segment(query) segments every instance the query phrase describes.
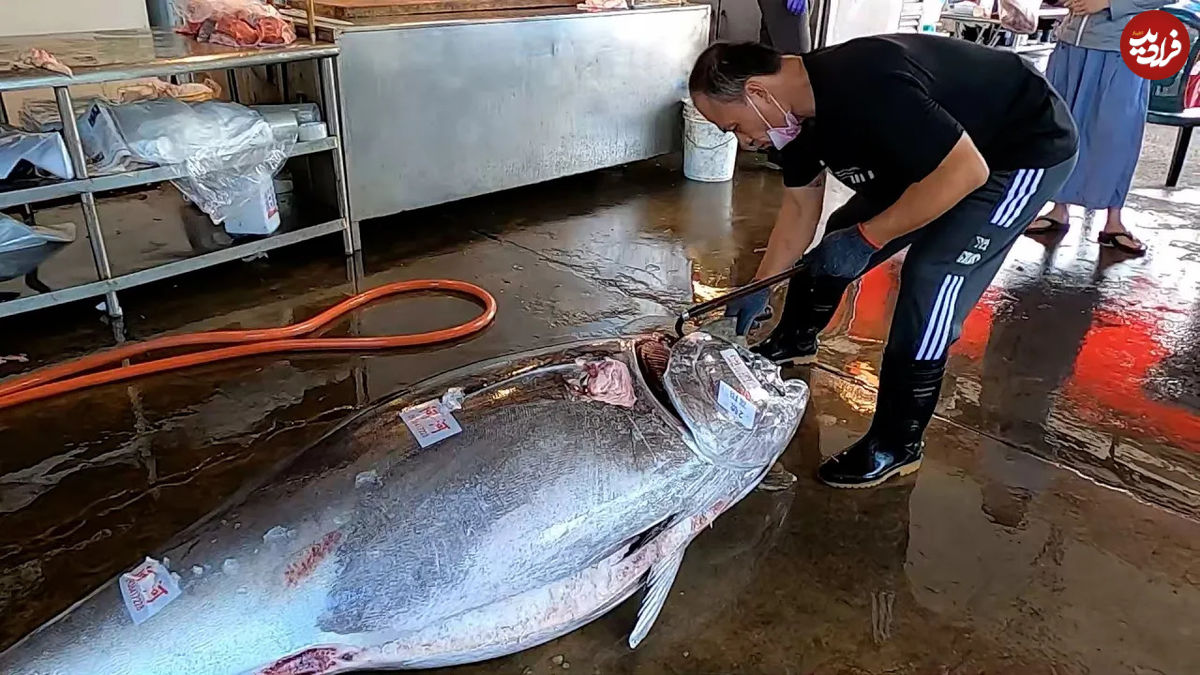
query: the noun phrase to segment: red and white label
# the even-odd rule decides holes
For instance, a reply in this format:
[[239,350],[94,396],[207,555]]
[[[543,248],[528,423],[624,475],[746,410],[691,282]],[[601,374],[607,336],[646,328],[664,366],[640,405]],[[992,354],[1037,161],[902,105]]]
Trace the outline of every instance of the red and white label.
[[456,435],[462,431],[461,427],[450,412],[444,409],[440,401],[434,400],[404,411],[399,415],[421,447],[424,448],[444,439]]
[[755,400],[763,400],[770,396],[735,349],[730,349],[721,350],[720,354],[732,371],[745,393]]
[[122,574],[119,580],[120,590],[126,606],[135,625],[139,625],[159,612],[170,602],[182,593],[177,582],[166,567],[157,561],[147,557],[144,562],[129,572]]
[[1186,27],[1180,19],[1165,11],[1153,10],[1139,13],[1130,20],[1123,31],[1121,41],[1121,55],[1127,66],[1137,75],[1148,80],[1160,80],[1170,78],[1179,72],[1186,63],[1190,49],[1190,37]]

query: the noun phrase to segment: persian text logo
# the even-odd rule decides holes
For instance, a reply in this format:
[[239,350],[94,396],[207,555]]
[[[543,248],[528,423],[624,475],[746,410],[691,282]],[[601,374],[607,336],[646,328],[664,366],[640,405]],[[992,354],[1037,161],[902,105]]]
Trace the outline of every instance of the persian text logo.
[[1182,20],[1165,11],[1153,10],[1139,13],[1130,20],[1123,31],[1121,41],[1121,54],[1126,65],[1137,75],[1149,80],[1160,80],[1172,77],[1184,67],[1190,50],[1190,36]]

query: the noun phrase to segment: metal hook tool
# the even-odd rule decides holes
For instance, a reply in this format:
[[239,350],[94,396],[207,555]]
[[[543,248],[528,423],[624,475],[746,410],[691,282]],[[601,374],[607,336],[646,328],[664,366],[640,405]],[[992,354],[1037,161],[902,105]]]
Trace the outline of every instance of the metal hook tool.
[[807,270],[807,265],[802,262],[789,269],[775,275],[742,286],[729,293],[707,301],[691,306],[677,317],[675,325],[675,330],[679,338],[683,336],[683,327],[685,322],[706,313],[725,306],[732,301],[787,280]]

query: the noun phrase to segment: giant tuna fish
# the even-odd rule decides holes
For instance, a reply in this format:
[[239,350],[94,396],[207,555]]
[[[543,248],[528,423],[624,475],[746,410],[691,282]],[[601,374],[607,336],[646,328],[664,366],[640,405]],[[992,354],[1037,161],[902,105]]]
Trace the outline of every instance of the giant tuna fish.
[[629,642],[635,647],[646,635],[665,602],[689,541],[756,486],[789,442],[807,403],[808,389],[800,380],[782,381],[775,366],[746,351],[701,332],[673,341],[650,335],[585,342],[524,353],[448,372],[350,418],[228,511],[183,533],[174,547],[114,580],[0,655],[0,672],[7,674],[199,675],[204,674],[310,675],[370,669],[410,669],[468,663],[513,653],[564,635],[609,611],[644,586],[646,590]]

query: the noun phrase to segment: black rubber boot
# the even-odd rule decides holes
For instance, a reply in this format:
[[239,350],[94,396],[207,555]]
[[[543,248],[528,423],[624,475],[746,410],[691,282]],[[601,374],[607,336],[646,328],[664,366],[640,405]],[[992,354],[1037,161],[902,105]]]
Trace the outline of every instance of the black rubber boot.
[[780,321],[764,340],[750,349],[779,365],[808,363],[814,359],[818,348],[818,335],[830,321],[849,282],[827,279],[813,279],[802,272],[790,281]]
[[782,166],[783,162],[782,157],[782,153],[773,147],[766,150],[765,155],[765,159],[763,163],[767,168],[777,171],[782,171]]
[[818,478],[825,484],[840,488],[864,488],[876,486],[891,478],[911,474],[919,468],[922,460],[923,433],[935,411],[945,368],[945,360],[916,362],[885,354],[875,414],[870,428],[864,436],[845,450],[826,460],[818,469]]

